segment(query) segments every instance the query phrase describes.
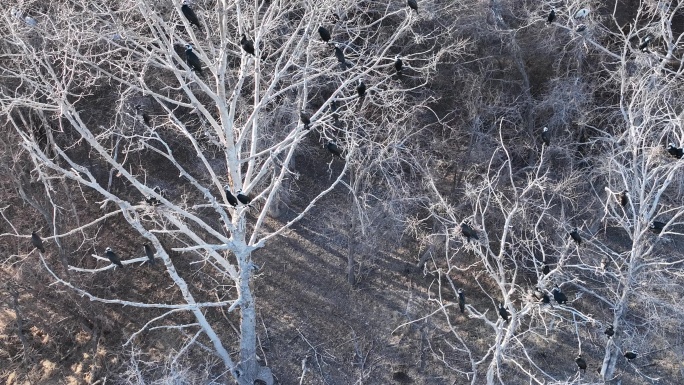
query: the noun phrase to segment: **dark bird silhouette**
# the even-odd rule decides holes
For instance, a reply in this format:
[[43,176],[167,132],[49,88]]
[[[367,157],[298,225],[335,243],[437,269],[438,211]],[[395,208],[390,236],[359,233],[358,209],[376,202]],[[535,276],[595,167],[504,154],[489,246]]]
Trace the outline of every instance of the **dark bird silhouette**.
[[664,228],[666,224],[666,223],[658,221],[653,221],[649,227],[649,228],[652,232],[656,234],[660,234]]
[[343,50],[341,49],[339,44],[334,44],[335,55],[343,70],[347,69],[347,64],[345,56]]
[[365,84],[363,81],[363,79],[359,79],[358,84],[356,88],[357,93],[360,99],[362,99],[364,98],[366,93],[366,89],[367,89]]
[[547,147],[550,146],[550,141],[551,135],[550,135],[548,127],[544,127],[542,131],[541,136],[542,141]]
[[254,43],[251,41],[247,39],[246,34],[243,33],[241,39],[240,43],[243,50],[253,56],[255,56],[255,50]]
[[118,255],[109,247],[108,246],[105,250],[105,255],[111,262],[111,263],[116,265],[119,267],[123,268],[123,265]]
[[642,51],[646,51],[652,39],[652,35],[647,35],[641,43],[638,48]]
[[198,19],[194,11],[190,8],[189,4],[185,1],[184,1],[181,8],[183,14],[186,18],[192,27],[192,25],[194,25],[199,29],[197,30],[202,30]]
[[541,288],[537,287],[534,293],[534,297],[541,302],[545,304],[549,304],[550,302],[550,298],[548,294],[544,292]]
[[613,337],[615,333],[614,330],[613,325],[609,325],[604,332],[604,334],[608,336],[608,338],[609,338]]
[[237,207],[238,203],[238,199],[233,195],[227,185],[224,190],[225,190],[226,196],[228,201],[231,206],[236,207]]
[[587,365],[586,360],[581,356],[583,355],[579,354],[578,355],[575,359],[576,365],[577,363],[578,368],[586,373]]
[[146,243],[142,246],[144,246],[145,253],[148,258],[149,262],[151,265],[155,265],[155,256],[153,251],[151,247],[148,243]]
[[333,99],[330,104],[330,110],[332,114],[334,123],[338,123],[339,119],[339,113],[337,112],[339,108],[339,105],[336,99]]
[[398,54],[395,58],[394,69],[395,67],[396,72],[400,75],[402,74],[403,66],[403,62],[400,56]]
[[331,141],[329,141],[325,146],[327,150],[335,156],[342,158],[342,152],[335,142]]
[[501,318],[505,320],[504,321],[508,323],[509,321],[510,314],[503,304],[500,303],[499,306],[498,312]]
[[300,110],[300,119],[303,124],[305,129],[309,129],[309,126],[311,122],[310,117],[309,113],[308,115],[303,109],[301,112]]
[[580,33],[581,32],[585,31],[587,27],[585,24],[581,24],[576,28],[576,32]]
[[550,272],[550,266],[544,262],[542,272],[544,275],[548,275]]
[[457,291],[458,297],[458,302],[459,308],[462,314],[465,310],[465,299],[464,290],[461,288],[460,287]]
[[670,155],[678,159],[681,159],[684,155],[684,150],[683,148],[679,148],[674,145],[674,143],[669,143],[667,150]]
[[553,291],[553,296],[557,303],[562,304],[566,304],[568,299],[566,295],[561,291],[560,287],[556,284]]
[[40,250],[40,252],[45,253],[45,251],[42,240],[38,234],[34,231],[33,230],[31,237],[31,242],[34,247]]
[[556,8],[552,9],[547,18],[547,23],[550,24],[556,19],[555,9]]
[[462,235],[466,237],[468,242],[472,238],[479,240],[479,238],[476,231],[466,223],[462,223],[461,226],[461,231]]
[[624,207],[628,205],[629,201],[629,197],[628,190],[626,189],[624,190],[618,194],[617,198],[620,204]]
[[150,195],[145,197],[145,202],[150,205],[155,206],[161,205],[162,203],[159,199],[154,196]]
[[319,26],[318,28],[318,32],[322,40],[328,44],[331,39],[331,35],[329,31],[324,27],[323,26]]
[[625,353],[624,352],[624,357],[628,360],[630,361],[636,358],[637,358],[638,354],[636,351],[629,351]]
[[144,123],[149,126],[151,121],[149,115],[145,113],[141,104],[137,104],[135,107],[136,111],[136,114],[141,117]]
[[417,13],[418,13],[418,7],[417,0],[407,0],[407,2],[408,6],[412,9]]
[[202,76],[202,64],[200,60],[197,55],[193,51],[193,46],[187,43],[186,48],[186,60],[187,64],[190,68],[192,70],[198,73],[198,75]]
[[244,205],[248,205],[251,203],[252,199],[247,195],[242,193],[242,190],[239,190],[237,193],[236,197],[238,201]]
[[571,239],[577,243],[577,245],[581,245],[582,241],[582,239],[578,231],[578,228],[575,227],[570,234]]

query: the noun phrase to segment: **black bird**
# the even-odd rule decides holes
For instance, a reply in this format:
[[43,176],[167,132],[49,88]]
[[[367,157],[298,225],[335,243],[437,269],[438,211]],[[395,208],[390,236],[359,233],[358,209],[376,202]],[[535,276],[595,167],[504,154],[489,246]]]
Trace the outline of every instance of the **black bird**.
[[547,23],[550,24],[556,19],[555,9],[552,9],[547,18]]
[[335,123],[337,123],[339,120],[339,113],[337,113],[338,109],[339,109],[339,105],[336,99],[333,99],[330,104],[330,110],[332,114],[334,122]]
[[144,246],[145,253],[148,258],[149,262],[151,265],[155,265],[155,256],[153,251],[151,247],[148,243],[146,243],[142,246]]
[[553,291],[553,296],[557,303],[562,304],[566,304],[568,299],[566,295],[561,291],[560,287],[556,284]]
[[604,332],[604,334],[608,336],[608,338],[609,338],[613,337],[615,332],[614,331],[613,325],[609,325]]
[[138,115],[142,118],[144,123],[149,126],[151,121],[149,115],[145,113],[141,104],[137,104],[135,107],[137,115]]
[[500,303],[499,306],[498,312],[502,319],[504,319],[505,322],[509,322],[510,313],[508,311],[504,306],[504,305]]
[[417,0],[407,0],[407,3],[409,7],[418,13],[418,7]]
[[308,115],[303,109],[301,112],[300,110],[300,119],[303,124],[305,129],[309,129],[309,126],[311,122],[310,117],[309,113]]
[[576,28],[576,32],[580,33],[581,32],[585,31],[587,27],[585,24],[581,24]]
[[652,39],[652,35],[649,35],[645,37],[645,38],[641,43],[638,48],[642,51],[646,51]]
[[201,77],[202,75],[202,64],[200,60],[197,56],[193,51],[192,45],[188,44],[186,46],[186,59],[187,65],[191,68],[189,69],[196,71]]
[[549,304],[550,302],[550,298],[547,293],[543,292],[541,288],[537,287],[534,293],[534,297],[540,301],[545,304]]
[[631,361],[632,360],[636,358],[637,358],[638,354],[636,351],[629,351],[625,353],[624,356],[626,359]]
[[109,246],[105,250],[105,255],[111,262],[111,263],[123,268],[123,266],[119,257]]
[[366,86],[362,79],[359,79],[358,84],[356,88],[357,93],[359,97],[359,98],[363,99],[365,96],[366,90]]
[[462,235],[466,237],[468,242],[472,238],[479,240],[479,238],[476,231],[466,223],[462,223],[461,225],[461,229]]
[[157,206],[162,204],[162,203],[159,199],[155,197],[150,195],[151,196],[146,196],[145,199],[146,203],[153,206]]
[[248,205],[251,203],[252,199],[247,195],[242,193],[242,190],[239,190],[236,196],[238,201],[244,205]]
[[652,232],[656,234],[660,234],[664,228],[666,224],[666,223],[658,221],[654,221],[649,227],[649,228]]
[[198,19],[194,11],[191,9],[186,1],[184,1],[182,6],[181,8],[182,12],[192,27],[192,25],[198,26],[196,27],[201,31],[201,27]]
[[395,69],[399,75],[401,75],[403,68],[403,62],[400,56],[398,54],[395,58],[395,62],[394,65]]
[[583,355],[579,354],[578,355],[575,359],[575,361],[579,369],[584,371],[586,374],[587,365],[586,360],[581,356]]
[[319,25],[318,32],[322,40],[327,43],[331,40],[331,35],[329,31],[324,27]]
[[38,234],[34,231],[33,230],[31,237],[31,242],[34,247],[40,250],[40,252],[45,253],[45,251],[42,240]]
[[246,36],[243,32],[240,43],[243,50],[253,56],[255,56],[255,50],[254,43],[248,40]]
[[335,142],[331,141],[329,141],[325,146],[327,150],[335,156],[342,158],[342,152]]
[[224,190],[225,190],[226,196],[228,201],[231,206],[236,207],[237,207],[238,203],[238,202],[237,198],[233,195],[227,185]]
[[550,266],[544,262],[542,272],[544,275],[548,275],[550,272]]
[[336,57],[341,66],[342,66],[343,70],[347,68],[346,58],[345,57],[344,53],[340,47],[338,43],[334,45],[335,55]]
[[546,146],[550,146],[550,135],[548,127],[544,127],[541,134],[541,138],[543,142]]
[[579,233],[577,228],[574,228],[570,233],[570,237],[578,244],[576,245],[581,245],[582,241],[582,239]]
[[669,154],[674,157],[678,159],[681,159],[684,155],[684,149],[682,148],[678,148],[673,144],[675,143],[670,143],[667,149]]
[[617,196],[619,202],[623,207],[627,206],[629,202],[629,199],[628,190],[626,189],[624,190],[618,194],[618,198]]
[[457,292],[458,296],[458,300],[459,308],[462,314],[465,310],[465,299],[464,290],[461,288],[459,288]]

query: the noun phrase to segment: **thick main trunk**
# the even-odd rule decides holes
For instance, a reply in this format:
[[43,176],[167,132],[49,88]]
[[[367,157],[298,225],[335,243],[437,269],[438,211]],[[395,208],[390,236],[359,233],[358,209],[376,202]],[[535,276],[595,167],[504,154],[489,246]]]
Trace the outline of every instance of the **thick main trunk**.
[[240,267],[240,278],[238,284],[238,290],[240,301],[241,322],[240,327],[240,360],[233,374],[237,380],[239,385],[253,385],[256,380],[260,380],[269,385],[273,385],[273,378],[270,369],[261,366],[257,360],[256,311],[253,295],[252,297],[250,282],[252,274],[250,254],[237,255]]

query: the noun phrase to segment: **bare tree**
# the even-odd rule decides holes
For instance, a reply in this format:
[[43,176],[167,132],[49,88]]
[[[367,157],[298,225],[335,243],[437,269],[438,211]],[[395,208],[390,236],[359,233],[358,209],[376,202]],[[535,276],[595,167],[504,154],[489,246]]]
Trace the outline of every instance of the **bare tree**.
[[[417,91],[426,83],[438,57],[429,52],[442,32],[422,37],[416,30],[417,17],[404,5],[327,0],[302,2],[198,2],[189,5],[198,19],[186,16],[180,4],[147,1],[55,2],[31,10],[35,24],[4,14],[2,71],[7,80],[2,85],[2,108],[9,126],[19,135],[24,157],[31,163],[31,177],[40,182],[47,198],[41,206],[51,230],[42,239],[59,247],[60,256],[74,253],[65,244],[78,244],[84,266],[69,264],[70,275],[60,274],[42,254],[40,260],[55,280],[94,301],[163,311],[144,325],[146,329],[179,312],[191,312],[195,321],[177,327],[198,330],[191,343],[204,334],[232,376],[241,384],[273,383],[272,373],[258,359],[256,304],[250,285],[257,266],[252,253],[289,229],[326,195],[346,180],[350,167],[357,171],[351,192],[383,179],[396,184],[401,163],[407,163],[405,139],[415,130],[409,123],[430,97]],[[182,303],[167,304],[94,296],[71,275],[98,274],[111,269],[117,274],[160,259],[181,296]],[[268,213],[280,207],[286,188],[302,177],[293,160],[298,157],[327,164],[328,178],[316,181],[314,191],[307,191],[305,204],[283,222],[271,221]],[[211,269],[215,277],[233,282],[235,297],[224,300],[207,300],[188,283],[189,275],[177,267],[170,255],[175,252]],[[206,314],[208,308],[223,308],[240,314],[238,353],[234,356]],[[154,259],[144,254],[141,242],[133,248],[123,244],[124,233],[136,233],[152,246]],[[128,225],[106,239],[110,244],[97,240],[103,223],[122,220]],[[76,203],[75,212],[86,210],[95,215],[68,220],[62,208]],[[320,40],[318,26],[329,28],[334,46]],[[111,246],[121,260],[122,268],[106,262],[115,260],[104,248]],[[452,43],[442,47],[442,54],[451,55],[463,47]],[[400,53],[405,67],[397,74],[395,55]],[[327,143],[335,143],[339,151],[325,151]],[[300,122],[301,111],[308,116],[309,123]],[[380,179],[368,171],[379,169]]]

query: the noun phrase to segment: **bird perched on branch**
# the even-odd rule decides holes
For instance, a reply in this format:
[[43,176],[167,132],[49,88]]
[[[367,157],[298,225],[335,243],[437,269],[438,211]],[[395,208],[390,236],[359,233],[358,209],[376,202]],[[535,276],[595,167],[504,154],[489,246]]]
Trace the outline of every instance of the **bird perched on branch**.
[[338,147],[336,143],[332,141],[329,141],[325,146],[327,150],[335,156],[337,156],[342,159],[342,150]]
[[238,201],[244,205],[248,205],[250,204],[252,200],[248,195],[244,194],[243,194],[242,190],[238,190],[236,197]]
[[329,31],[324,27],[323,26],[319,26],[318,28],[318,32],[322,40],[328,44],[331,39],[331,35]]
[[608,336],[608,338],[609,338],[613,337],[615,332],[614,331],[613,325],[609,325],[604,332],[604,334]]
[[647,35],[649,36],[646,36],[639,46],[639,50],[643,51],[647,51],[647,49],[653,37],[652,35]]
[[141,117],[144,123],[148,126],[150,126],[150,122],[151,122],[149,115],[143,110],[143,106],[140,104],[136,104],[138,105],[135,105],[136,114]]
[[394,66],[397,73],[400,77],[402,74],[403,66],[403,62],[400,56],[401,55],[396,55],[395,60]]
[[111,263],[116,265],[119,267],[123,268],[123,265],[118,255],[109,247],[108,246],[105,250],[105,256],[109,259]]
[[358,82],[358,84],[356,88],[357,94],[358,95],[360,99],[363,99],[365,97],[366,91],[366,86],[363,80],[364,79],[359,79]]
[[630,361],[638,357],[638,352],[634,351],[627,351],[624,355],[625,358]]
[[618,203],[619,201],[620,205],[624,207],[628,205],[629,201],[629,196],[627,188],[617,195]]
[[586,374],[587,365],[586,360],[581,356],[583,355],[579,354],[578,355],[575,359],[575,361],[579,369],[580,370],[584,371]]
[[229,204],[234,207],[237,207],[238,203],[238,201],[236,197],[232,194],[229,187],[227,185],[224,189],[226,194],[227,199]]
[[674,145],[674,143],[669,143],[667,150],[670,155],[678,159],[681,159],[684,155],[684,150],[683,148],[679,148]]
[[181,10],[183,14],[190,24],[191,26],[194,25],[199,29],[197,30],[202,30],[198,19],[194,11],[190,7],[188,2],[187,1],[183,1],[183,3],[181,7]]
[[197,55],[193,52],[193,48],[191,44],[186,44],[186,61],[191,70],[196,71],[199,76],[203,76],[202,69],[202,64],[200,60]]
[[550,302],[550,298],[547,293],[546,293],[540,288],[538,286],[534,292],[534,297],[541,302],[545,304],[549,304]]
[[574,242],[575,241],[578,244],[576,245],[581,245],[582,241],[582,239],[578,231],[578,228],[576,227],[570,232],[570,236]]
[[303,110],[301,110],[300,113],[300,119],[303,124],[305,129],[309,129],[310,128],[309,126],[311,122],[310,117],[310,115]]
[[649,227],[649,228],[652,232],[656,234],[660,234],[664,228],[666,224],[666,223],[658,221],[653,221]]
[[510,313],[508,311],[504,306],[504,305],[500,303],[499,306],[498,312],[501,318],[507,323],[509,322]]
[[151,247],[148,243],[146,243],[142,246],[144,246],[145,253],[148,258],[149,262],[151,265],[155,265],[155,256],[153,251]]
[[549,14],[547,18],[547,23],[550,24],[556,19],[555,8],[552,8],[552,9]]
[[558,284],[554,284],[553,296],[557,303],[562,304],[566,304],[568,299],[566,295],[562,292]]
[[255,47],[253,42],[247,39],[246,34],[243,33],[241,39],[240,44],[243,50],[253,56],[255,56]]
[[457,289],[458,299],[459,308],[462,314],[465,310],[465,299],[464,290],[461,288]]
[[417,13],[418,13],[418,7],[417,0],[407,0],[407,5]]
[[45,251],[41,237],[34,231],[33,230],[31,237],[31,242],[34,247],[40,250],[40,252],[45,253]]
[[461,231],[462,235],[466,237],[467,241],[471,241],[469,240],[472,238],[479,240],[479,238],[476,231],[466,223],[465,222],[461,224]]
[[544,127],[542,130],[541,137],[543,143],[548,147],[550,144],[550,137],[551,139],[550,133],[548,127]]
[[341,49],[339,44],[335,44],[334,47],[335,55],[343,70],[347,69],[347,64],[345,56],[343,50]]

